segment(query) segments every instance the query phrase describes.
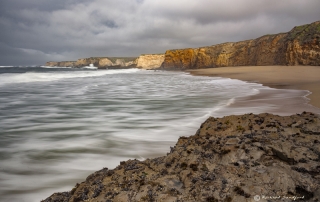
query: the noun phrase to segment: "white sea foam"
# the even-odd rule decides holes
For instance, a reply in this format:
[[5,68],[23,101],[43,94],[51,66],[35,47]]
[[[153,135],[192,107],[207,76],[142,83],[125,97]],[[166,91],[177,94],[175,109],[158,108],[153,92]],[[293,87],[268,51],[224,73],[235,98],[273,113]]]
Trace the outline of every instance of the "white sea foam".
[[84,69],[98,69],[98,67],[96,67],[92,64],[88,65],[90,66],[81,67]]
[[87,71],[77,71],[55,72],[44,72],[46,73],[38,72],[28,72],[20,74],[12,73],[0,74],[0,85],[16,83],[42,82],[54,81],[64,79],[78,78],[91,77],[97,77],[110,74],[116,74],[133,73],[138,71],[142,71],[143,70],[135,69],[122,69],[120,70],[109,70]]
[[82,69],[94,69],[94,70],[98,69],[98,67],[92,66],[84,66],[86,67],[82,67]]
[[[9,74],[0,74],[0,84],[6,81],[17,85],[0,85],[0,184],[1,201],[40,201],[54,192],[71,190],[76,183],[84,180],[87,175],[104,167],[113,168],[121,161],[128,159],[142,159],[165,155],[175,143],[180,136],[194,135],[200,124],[210,116],[218,117],[226,115],[251,112],[256,113],[268,112],[272,110],[281,111],[284,103],[290,107],[303,104],[306,100],[307,91],[276,90],[257,84],[229,79],[206,77],[196,77],[180,72],[157,72],[134,69],[112,70],[48,70],[45,74],[43,69],[37,72]],[[251,101],[248,96],[255,97],[255,101]],[[39,180],[34,184],[35,178]]]
[[0,68],[2,68],[13,67],[15,66],[0,66]]

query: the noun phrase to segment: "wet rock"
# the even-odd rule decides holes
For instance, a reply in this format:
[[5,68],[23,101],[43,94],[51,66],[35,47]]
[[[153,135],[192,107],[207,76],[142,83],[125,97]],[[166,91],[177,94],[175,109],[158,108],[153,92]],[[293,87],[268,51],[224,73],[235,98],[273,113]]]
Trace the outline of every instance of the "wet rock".
[[180,137],[177,143],[166,156],[153,159],[148,159],[144,161],[132,160],[121,162],[119,166],[111,171],[105,168],[88,176],[86,181],[76,185],[70,192],[56,193],[44,200],[44,202],[73,202],[88,201],[92,202],[105,201],[119,202],[158,201],[181,201],[185,202],[220,201],[253,201],[254,195],[275,196],[288,196],[304,197],[304,201],[320,201],[320,134],[320,116],[307,112],[301,114],[283,117],[269,114],[247,114],[240,116],[229,116],[217,119],[212,117],[208,118],[201,126],[196,135],[188,137]]

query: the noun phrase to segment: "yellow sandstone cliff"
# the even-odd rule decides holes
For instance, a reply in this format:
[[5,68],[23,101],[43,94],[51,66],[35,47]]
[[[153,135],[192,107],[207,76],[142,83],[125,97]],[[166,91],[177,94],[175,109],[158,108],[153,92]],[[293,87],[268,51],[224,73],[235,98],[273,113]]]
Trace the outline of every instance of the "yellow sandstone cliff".
[[320,65],[320,20],[313,23],[295,27],[290,32],[263,36],[256,39],[237,42],[229,42],[211,46],[196,48],[190,48],[174,50],[167,50],[165,54],[148,54],[142,55],[137,58],[129,57],[98,57],[82,58],[75,61],[53,62],[47,62],[46,66],[52,66],[83,67],[92,64],[99,68],[123,68],[136,67],[144,69],[153,69],[157,68],[166,69],[188,69],[205,68],[229,66],[252,66],[275,65]]
[[75,67],[79,67],[88,66],[91,64],[92,64],[97,67],[102,68],[115,67],[113,66],[124,67],[128,67],[133,65],[136,58],[130,57],[92,57],[88,58],[84,58],[78,59],[75,65]]
[[48,62],[47,61],[46,66],[68,67],[83,67],[88,66],[92,63],[95,67],[102,68],[126,68],[135,67],[143,69],[152,69],[159,68],[163,62],[164,60],[164,54],[142,54],[144,55],[140,55],[138,58],[132,57],[99,57],[81,58],[76,61],[54,62]]
[[138,59],[137,60],[137,67],[139,68],[146,69],[150,69],[159,68],[162,64],[164,60],[164,54],[143,54],[145,55],[140,55]]
[[238,42],[233,42],[198,48],[191,48],[175,50],[167,50],[165,54],[165,58],[161,68],[166,69],[187,69],[204,68],[230,66],[251,66],[274,65],[320,65],[320,21],[318,21],[313,23],[305,25],[294,27],[290,32],[263,36],[256,39]]

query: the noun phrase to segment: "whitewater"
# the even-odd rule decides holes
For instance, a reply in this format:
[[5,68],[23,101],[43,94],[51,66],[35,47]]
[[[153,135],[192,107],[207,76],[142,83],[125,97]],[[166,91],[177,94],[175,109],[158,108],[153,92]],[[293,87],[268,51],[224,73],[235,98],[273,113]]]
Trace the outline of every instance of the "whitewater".
[[[194,135],[199,126],[210,116],[219,117],[232,114],[274,112],[280,112],[285,102],[287,107],[301,103],[301,108],[307,110],[312,108],[307,102],[308,91],[272,89],[258,84],[224,78],[195,76],[182,72],[150,71],[135,69],[111,70],[101,70],[62,68],[48,68],[44,67],[0,67],[0,201],[39,201],[49,196],[54,192],[58,192],[71,190],[75,184],[85,180],[86,176],[95,171],[107,167],[111,169],[118,165],[120,161],[131,159],[144,159],[165,155],[175,143],[180,136],[187,136]],[[289,113],[282,110],[284,114]]]

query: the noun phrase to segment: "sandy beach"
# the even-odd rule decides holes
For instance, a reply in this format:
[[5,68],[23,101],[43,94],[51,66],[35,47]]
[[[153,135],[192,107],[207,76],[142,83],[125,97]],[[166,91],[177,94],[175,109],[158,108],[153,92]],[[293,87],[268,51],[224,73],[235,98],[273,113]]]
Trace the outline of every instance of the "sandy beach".
[[279,89],[288,89],[307,90],[312,93],[307,97],[310,99],[309,104],[314,106],[320,108],[320,66],[242,66],[240,67],[226,67],[203,69],[191,70],[187,70],[193,75],[202,75],[209,76],[222,77],[241,80],[251,82],[260,83],[266,86]]

